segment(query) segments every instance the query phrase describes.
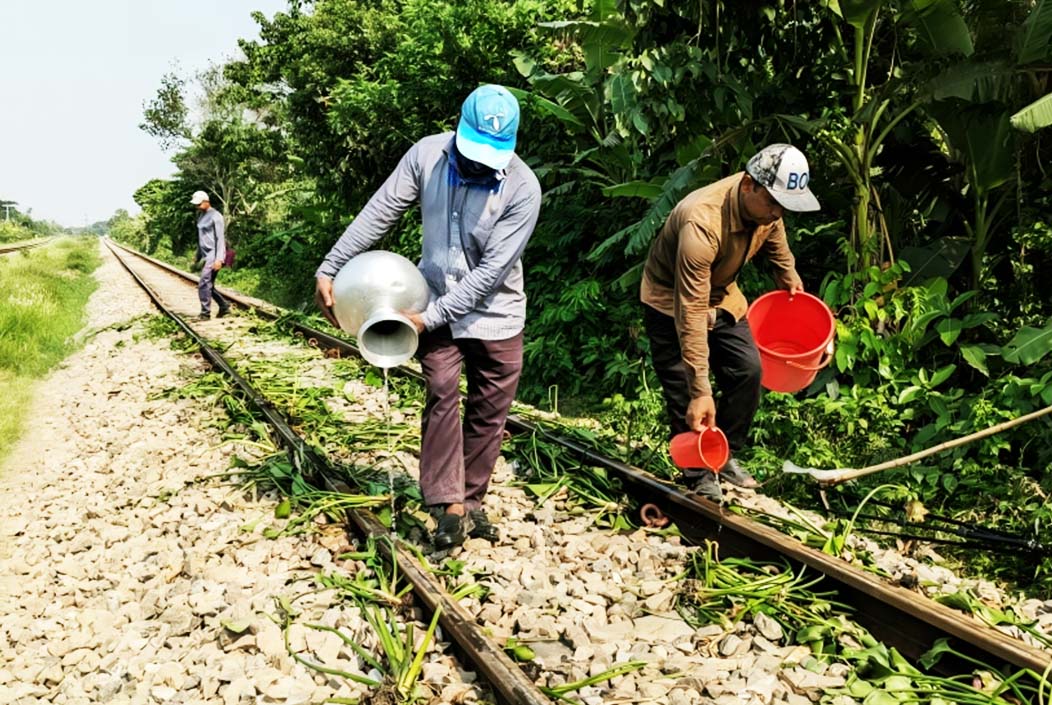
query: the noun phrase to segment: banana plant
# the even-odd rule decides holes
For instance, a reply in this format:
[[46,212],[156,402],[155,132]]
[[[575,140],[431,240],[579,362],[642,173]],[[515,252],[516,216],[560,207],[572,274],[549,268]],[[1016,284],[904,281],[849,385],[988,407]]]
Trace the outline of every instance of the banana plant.
[[967,189],[962,189],[972,201],[972,211],[964,225],[971,242],[972,288],[980,286],[986,252],[1001,223],[1008,217],[1013,194],[1007,186],[1016,180],[1017,131],[1033,132],[1052,124],[1052,94],[1046,95],[1013,113],[1011,107],[1043,88],[1047,90],[1052,75],[1045,62],[1052,53],[1052,0],[1037,0],[1019,29],[1013,52],[999,62],[972,62],[953,67],[933,82],[932,99],[925,109],[936,122],[952,155],[965,166],[963,176]]
[[849,268],[863,271],[876,262],[894,259],[878,190],[873,182],[874,162],[888,136],[897,125],[921,106],[924,98],[915,94],[902,101],[903,107],[894,106],[896,88],[908,88],[889,81],[880,92],[874,89],[868,77],[875,39],[885,15],[914,28],[920,44],[933,54],[957,54],[969,56],[974,50],[968,28],[952,0],[909,0],[896,7],[886,0],[825,0],[825,6],[852,29],[851,43],[843,42],[844,55],[850,57],[850,85],[853,90],[851,107],[852,121],[845,131],[824,130],[819,135],[832,150],[846,170],[853,185],[855,200],[851,231],[852,251],[849,255]]
[[540,68],[534,59],[521,52],[512,52],[514,63],[520,74],[528,80],[533,90],[510,89],[521,100],[528,101],[541,111],[559,120],[568,131],[581,137],[585,145],[577,154],[569,171],[579,178],[607,187],[633,178],[642,160],[640,150],[633,148],[632,132],[624,126],[624,116],[632,114],[636,104],[636,93],[630,75],[613,69],[631,44],[635,31],[618,12],[614,0],[593,0],[587,19],[540,23],[540,27],[563,36],[579,45],[584,59],[585,69],[561,73],[550,73]]

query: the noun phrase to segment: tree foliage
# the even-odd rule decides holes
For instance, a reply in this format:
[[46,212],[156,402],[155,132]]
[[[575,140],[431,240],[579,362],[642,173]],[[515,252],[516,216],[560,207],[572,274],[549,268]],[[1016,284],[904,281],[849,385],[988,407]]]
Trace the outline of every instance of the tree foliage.
[[[136,194],[142,222],[121,217],[110,226],[139,231],[146,247],[185,252],[194,242],[190,194],[200,187],[215,193],[243,259],[280,303],[309,305],[315,265],[407,148],[421,136],[453,128],[462,97],[482,82],[509,85],[523,106],[519,149],[545,187],[541,219],[524,257],[529,305],[523,395],[530,401],[574,398],[587,405],[614,398],[613,412],[655,419],[655,381],[646,372],[647,341],[641,332],[637,287],[644,254],[675,203],[690,190],[739,170],[754,152],[770,141],[792,141],[807,153],[823,213],[789,220],[790,237],[804,281],[833,305],[839,316],[837,361],[806,394],[764,403],[753,458],[792,456],[811,464],[857,464],[969,431],[1028,409],[1052,393],[1052,356],[1044,354],[1052,311],[1052,280],[1039,274],[1052,266],[1049,116],[1052,0],[818,0],[814,2],[689,0],[290,0],[287,10],[269,17],[256,13],[260,38],[240,42],[244,56],[188,82],[170,73],[145,111],[143,129],[175,150],[176,178],[147,183]],[[1017,446],[1000,437],[952,458],[958,474],[987,462],[1024,469],[1048,488],[1052,445],[1037,431],[1022,429]],[[924,497],[968,484],[938,469],[922,468],[902,480]],[[419,218],[411,214],[384,245],[414,257],[419,247]],[[745,268],[740,283],[751,297],[772,285],[762,266]]]

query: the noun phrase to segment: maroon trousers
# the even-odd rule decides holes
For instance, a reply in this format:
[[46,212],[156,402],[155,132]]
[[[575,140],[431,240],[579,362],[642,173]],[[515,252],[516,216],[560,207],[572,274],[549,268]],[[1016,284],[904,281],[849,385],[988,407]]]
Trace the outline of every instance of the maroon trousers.
[[[420,484],[426,506],[464,503],[466,510],[479,509],[486,493],[496,460],[499,455],[506,418],[515,394],[522,369],[523,333],[505,340],[453,339],[448,325],[421,335],[418,354],[427,383],[427,398],[422,420],[422,438],[420,460]],[[466,369],[468,392],[462,424],[460,410],[459,382],[462,363]]]

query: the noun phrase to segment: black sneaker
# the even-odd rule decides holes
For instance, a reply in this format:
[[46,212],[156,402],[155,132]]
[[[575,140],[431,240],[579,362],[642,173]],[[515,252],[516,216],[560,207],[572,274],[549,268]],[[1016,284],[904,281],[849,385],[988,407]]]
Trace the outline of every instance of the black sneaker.
[[207,321],[211,319],[211,313],[203,312],[196,317],[196,320],[201,321]]
[[718,503],[722,502],[723,496],[719,481],[714,473],[707,471],[698,476],[693,478],[688,478],[688,482],[692,482],[691,491],[700,496]]
[[229,306],[219,309],[217,313],[216,318],[221,318],[226,316],[230,314],[231,310]]
[[462,516],[445,512],[439,519],[437,528],[433,538],[433,543],[436,550],[447,550],[460,545],[467,539],[473,527],[471,516]]
[[497,543],[500,539],[499,529],[491,522],[489,518],[482,509],[468,511],[468,516],[472,522],[473,526],[469,533],[470,538],[478,538],[486,540],[492,543]]
[[759,483],[746,471],[741,467],[735,459],[730,458],[720,471],[721,478],[739,487],[752,489],[758,487]]

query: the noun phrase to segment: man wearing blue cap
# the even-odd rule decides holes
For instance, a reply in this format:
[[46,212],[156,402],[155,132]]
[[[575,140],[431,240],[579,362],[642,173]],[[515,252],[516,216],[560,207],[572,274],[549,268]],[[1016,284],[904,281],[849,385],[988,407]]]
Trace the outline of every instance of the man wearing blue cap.
[[[423,314],[407,314],[421,333],[418,355],[427,383],[427,399],[422,421],[420,483],[426,505],[440,513],[433,544],[441,551],[460,544],[469,536],[497,540],[498,534],[481,507],[499,451],[505,423],[521,373],[526,302],[521,256],[538,219],[542,192],[534,173],[515,153],[520,108],[514,96],[501,86],[483,85],[471,93],[463,104],[457,131],[426,137],[416,143],[339,239],[317,271],[316,303],[334,325],[332,279],[347,261],[375,244],[398,223],[403,213],[419,201],[423,220],[422,258],[418,266],[430,288],[431,300]],[[459,381],[462,363],[466,368],[468,395],[462,424],[460,414]]]

